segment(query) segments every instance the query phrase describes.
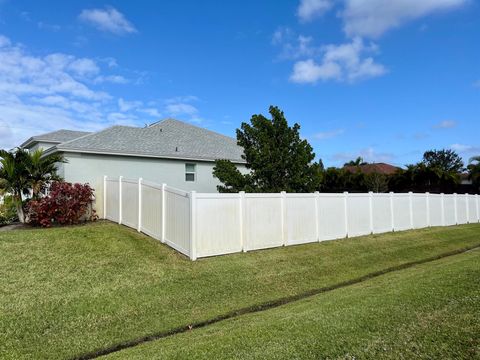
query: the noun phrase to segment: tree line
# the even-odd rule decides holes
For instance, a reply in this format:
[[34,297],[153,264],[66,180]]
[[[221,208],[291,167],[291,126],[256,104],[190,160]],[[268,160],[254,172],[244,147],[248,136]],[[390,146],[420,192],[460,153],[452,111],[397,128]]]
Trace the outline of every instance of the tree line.
[[472,191],[478,191],[480,187],[480,156],[473,157],[466,169],[461,158],[455,151],[448,149],[426,151],[418,163],[407,165],[404,169],[400,168],[390,174],[373,171],[369,173],[362,172],[362,166],[367,165],[361,157],[346,163],[341,168],[333,167],[325,168],[321,160],[315,161],[315,154],[312,147],[306,139],[302,139],[299,132],[301,126],[296,123],[290,127],[283,113],[278,107],[269,107],[270,119],[262,115],[253,115],[248,123],[243,122],[236,132],[237,142],[244,150],[243,158],[246,163],[247,172],[241,172],[231,160],[217,160],[214,169],[214,176],[222,183],[217,187],[219,192],[236,192],[240,191],[253,192],[312,192],[316,191],[327,192],[365,192],[369,191],[380,192],[394,191],[399,192],[418,192],[447,193],[459,190],[462,172],[467,170],[472,183]]

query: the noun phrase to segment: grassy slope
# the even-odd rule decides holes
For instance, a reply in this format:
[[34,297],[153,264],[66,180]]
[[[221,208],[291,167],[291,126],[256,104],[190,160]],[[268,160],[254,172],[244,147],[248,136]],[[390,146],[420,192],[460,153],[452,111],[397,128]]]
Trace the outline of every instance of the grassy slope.
[[112,354],[107,358],[116,359],[308,359],[327,358],[358,359],[371,358],[407,359],[416,358],[445,359],[480,358],[480,251],[474,251],[386,275],[362,283],[256,314],[249,315],[215,324],[209,327],[174,336]]
[[0,233],[0,358],[65,358],[121,342],[216,316],[232,310],[336,283],[399,264],[428,257],[451,250],[480,243],[480,224],[386,234],[219,257],[192,262],[156,241],[127,228],[109,223],[98,223],[86,226],[40,230],[20,230]]

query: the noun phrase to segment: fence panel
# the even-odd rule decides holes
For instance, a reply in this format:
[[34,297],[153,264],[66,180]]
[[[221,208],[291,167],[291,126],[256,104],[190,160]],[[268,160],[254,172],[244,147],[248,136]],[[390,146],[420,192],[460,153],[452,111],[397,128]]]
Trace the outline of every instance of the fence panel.
[[105,218],[115,222],[119,222],[119,184],[118,179],[105,178],[106,192],[106,196],[104,214],[105,214]]
[[142,217],[140,230],[158,240],[162,240],[162,186],[143,181],[141,187],[141,211]]
[[440,194],[430,194],[428,200],[429,198],[430,225],[433,226],[441,226],[443,225],[443,221],[442,208],[443,208],[442,201],[442,195]]
[[283,223],[281,194],[245,194],[245,246],[247,250],[251,250],[281,246],[283,245],[283,232],[282,221]]
[[286,244],[290,245],[306,243],[318,241],[317,235],[316,212],[316,194],[286,194],[285,201],[285,222],[287,234]]
[[427,198],[427,194],[412,194],[412,200],[413,222],[413,227],[416,229],[428,227],[428,221]]
[[467,222],[467,195],[457,195],[457,223],[460,224],[466,224]]
[[183,191],[166,186],[165,191],[165,241],[167,244],[185,255],[190,256],[191,247],[190,226],[190,198],[188,193]]
[[317,199],[318,217],[319,239],[320,241],[325,240],[330,240],[344,238],[347,236],[346,222],[345,195],[343,194],[319,194]]
[[392,217],[391,194],[372,194],[372,210],[373,222],[372,220],[373,228],[373,233],[382,233],[392,231]]
[[444,208],[445,220],[444,224],[447,226],[456,224],[455,207],[455,195],[451,194],[445,195],[444,196]]
[[394,206],[393,213],[394,211],[394,231],[400,231],[404,230],[411,229],[410,208],[410,198],[409,194],[394,194],[393,202]]
[[138,181],[127,179],[122,179],[122,217],[121,222],[128,226],[133,228],[137,228],[138,224]]
[[468,219],[469,223],[474,223],[478,222],[477,213],[477,208],[476,199],[475,195],[468,195]]
[[370,234],[371,233],[370,222],[370,194],[349,194],[347,204],[347,212],[348,234],[349,237],[352,237]]
[[241,196],[238,194],[197,194],[196,199],[196,235],[197,257],[211,256],[238,252],[242,251],[242,225],[241,220],[242,216],[241,209]]

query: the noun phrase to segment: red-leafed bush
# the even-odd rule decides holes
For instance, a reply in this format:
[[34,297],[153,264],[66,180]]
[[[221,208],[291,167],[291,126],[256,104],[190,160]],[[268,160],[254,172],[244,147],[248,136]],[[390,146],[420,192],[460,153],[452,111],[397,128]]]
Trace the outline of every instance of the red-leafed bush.
[[94,220],[98,219],[92,207],[94,199],[94,190],[87,184],[81,184],[77,183],[73,184],[66,182],[53,182],[48,195],[38,200],[31,200],[28,204],[27,208],[28,212],[28,219],[31,224],[38,226],[49,227],[55,224],[66,225],[77,224],[83,221]]

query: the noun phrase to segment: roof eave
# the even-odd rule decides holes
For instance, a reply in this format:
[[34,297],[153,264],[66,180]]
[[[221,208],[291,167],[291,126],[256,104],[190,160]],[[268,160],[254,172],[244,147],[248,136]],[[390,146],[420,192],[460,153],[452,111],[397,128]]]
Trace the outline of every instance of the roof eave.
[[[168,159],[179,160],[198,161],[209,162],[213,162],[217,160],[213,158],[205,158],[182,156],[160,155],[149,154],[133,153],[118,152],[108,151],[90,150],[69,148],[64,148],[56,146],[48,150],[55,149],[55,151],[77,153],[98,154],[102,155],[125,156],[133,157],[152,158]],[[231,159],[227,159],[232,162],[238,164],[246,164],[246,161]]]
[[35,137],[32,137],[28,139],[19,146],[20,148],[24,148],[32,144],[38,143],[41,142],[56,144],[62,143],[60,141],[56,141],[47,139],[43,139]]

